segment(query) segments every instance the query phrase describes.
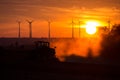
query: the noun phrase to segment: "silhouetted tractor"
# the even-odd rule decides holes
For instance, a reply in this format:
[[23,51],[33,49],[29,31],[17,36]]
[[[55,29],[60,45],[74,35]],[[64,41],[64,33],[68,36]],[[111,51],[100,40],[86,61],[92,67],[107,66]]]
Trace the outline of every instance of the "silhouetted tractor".
[[37,41],[35,42],[36,48],[32,51],[34,51],[33,54],[35,60],[44,61],[56,61],[57,59],[55,55],[55,49],[54,48],[50,48],[50,43],[48,42],[41,41]]

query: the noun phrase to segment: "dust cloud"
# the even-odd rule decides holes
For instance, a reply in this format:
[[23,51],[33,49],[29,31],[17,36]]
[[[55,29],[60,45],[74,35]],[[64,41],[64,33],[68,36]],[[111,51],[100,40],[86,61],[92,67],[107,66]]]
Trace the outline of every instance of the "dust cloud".
[[100,37],[96,37],[94,38],[86,38],[72,39],[68,38],[70,39],[61,39],[52,41],[51,44],[52,47],[56,47],[56,56],[60,61],[64,61],[66,56],[71,56],[72,55],[84,57],[87,57],[89,52],[89,49],[93,50],[92,51],[91,55],[94,57],[100,56],[99,55],[100,53],[99,52],[101,48],[101,46],[100,48],[101,38]]

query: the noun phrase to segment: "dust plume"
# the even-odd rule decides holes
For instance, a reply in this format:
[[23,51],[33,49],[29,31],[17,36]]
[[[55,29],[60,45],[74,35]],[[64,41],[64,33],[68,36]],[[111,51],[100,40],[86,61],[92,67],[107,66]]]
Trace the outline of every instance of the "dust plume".
[[100,49],[100,44],[101,40],[100,37],[96,37],[98,38],[90,38],[92,39],[86,38],[73,39],[67,38],[69,39],[58,39],[57,41],[57,39],[51,42],[51,46],[53,47],[54,45],[56,48],[56,54],[57,58],[61,61],[64,61],[66,56],[74,55],[84,57],[88,57],[88,52],[89,50],[87,49],[91,49],[92,51],[91,55],[94,57],[99,56],[99,52],[101,48]]

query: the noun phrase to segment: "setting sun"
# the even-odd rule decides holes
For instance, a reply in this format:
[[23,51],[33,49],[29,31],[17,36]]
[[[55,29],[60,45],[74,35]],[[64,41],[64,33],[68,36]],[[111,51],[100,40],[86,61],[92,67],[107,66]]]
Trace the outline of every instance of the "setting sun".
[[99,26],[99,23],[91,21],[90,21],[86,23],[86,32],[89,34],[95,34],[96,32],[96,27]]

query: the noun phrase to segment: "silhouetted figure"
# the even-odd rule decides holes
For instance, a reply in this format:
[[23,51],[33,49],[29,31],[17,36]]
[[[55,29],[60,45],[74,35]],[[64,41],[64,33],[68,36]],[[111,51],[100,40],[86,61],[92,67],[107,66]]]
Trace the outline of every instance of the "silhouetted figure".
[[92,49],[89,47],[88,49],[87,60],[88,63],[93,63],[94,58],[93,55]]
[[88,53],[87,57],[88,59],[92,59],[93,57],[92,53],[92,49],[90,48],[88,48]]

